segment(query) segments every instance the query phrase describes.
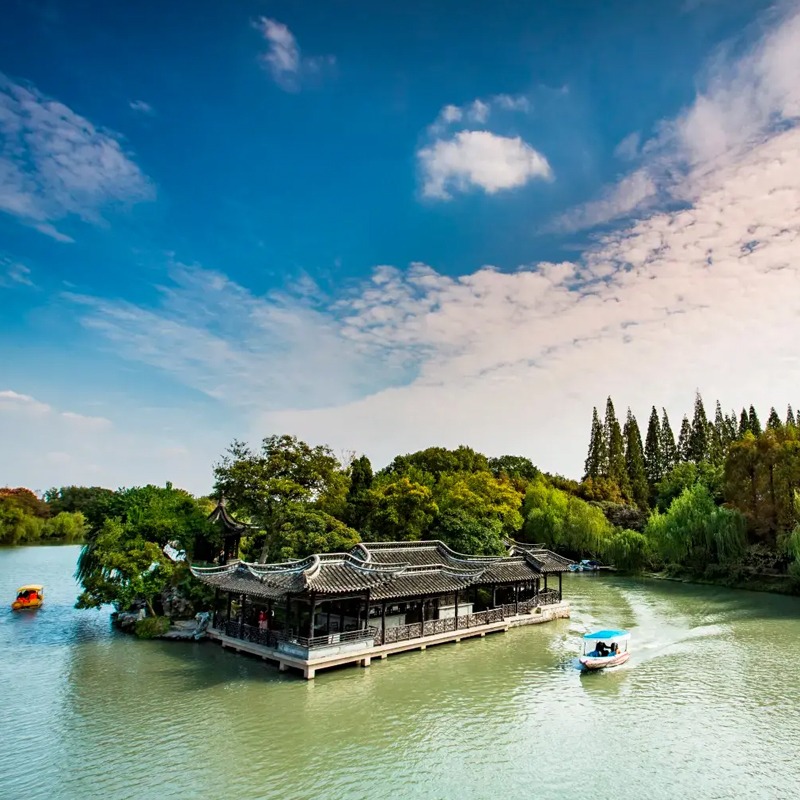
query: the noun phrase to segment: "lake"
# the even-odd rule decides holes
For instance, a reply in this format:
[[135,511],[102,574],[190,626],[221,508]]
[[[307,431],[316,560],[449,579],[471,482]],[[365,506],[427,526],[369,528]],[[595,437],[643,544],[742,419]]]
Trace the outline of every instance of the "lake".
[[[320,673],[314,682],[283,675],[262,662],[225,651],[212,643],[142,642],[111,631],[108,611],[75,611],[76,585],[72,577],[78,546],[0,548],[0,670],[3,677],[0,705],[0,796],[4,800],[124,798],[249,798],[313,800],[422,798],[426,800],[621,798],[788,798],[796,795],[800,774],[800,599],[667,582],[586,575],[566,575],[563,591],[572,604],[572,619],[396,656],[365,669],[352,668]],[[574,668],[582,634],[593,627],[628,627],[632,632],[633,659],[615,672],[582,675]],[[46,584],[46,604],[38,612],[10,612],[16,586],[29,582]]]

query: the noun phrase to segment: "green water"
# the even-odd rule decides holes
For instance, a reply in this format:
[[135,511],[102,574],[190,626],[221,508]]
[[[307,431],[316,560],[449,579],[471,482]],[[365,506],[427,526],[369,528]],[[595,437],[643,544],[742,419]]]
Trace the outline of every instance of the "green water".
[[[282,675],[258,661],[225,652],[213,644],[139,642],[110,631],[107,613],[73,610],[75,546],[0,549],[0,598],[9,603],[21,582],[44,582],[47,603],[39,612],[0,611],[0,798],[273,798],[305,800],[401,798],[436,800],[563,798],[792,798],[800,793],[800,600],[705,587],[580,575],[565,578],[565,595],[572,601],[573,619],[394,657],[365,669],[351,668],[321,674],[313,683]],[[574,667],[581,633],[596,626],[631,628],[634,655],[625,669],[582,676]]]

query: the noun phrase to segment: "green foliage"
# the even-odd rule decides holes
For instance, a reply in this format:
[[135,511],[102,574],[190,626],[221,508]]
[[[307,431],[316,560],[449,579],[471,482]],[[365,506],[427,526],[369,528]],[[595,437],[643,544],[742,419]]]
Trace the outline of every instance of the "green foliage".
[[653,406],[650,414],[644,452],[645,473],[648,484],[652,487],[660,480],[664,473],[665,467],[662,446],[662,434],[658,416],[655,406]]
[[695,464],[691,462],[684,462],[677,465],[664,476],[655,487],[656,501],[657,506],[662,512],[667,510],[675,499],[682,494],[684,490],[700,483],[706,487],[715,499],[722,501],[723,469],[707,463]]
[[754,436],[758,437],[762,432],[761,424],[753,405],[749,407],[748,421],[749,423],[749,430]]
[[607,541],[604,548],[604,558],[618,569],[630,572],[638,572],[645,568],[652,556],[649,540],[643,533],[628,529],[616,530]]
[[319,553],[347,552],[361,541],[358,532],[347,526],[339,520],[313,506],[305,506],[299,503],[293,503],[284,510],[280,526],[268,535],[269,540],[268,561],[276,561],[296,559]]
[[71,543],[84,541],[88,532],[88,527],[86,519],[80,511],[70,512],[62,511],[55,516],[43,522],[41,538],[51,540],[58,540]]
[[44,498],[52,516],[64,512],[74,513],[78,512],[82,513],[91,528],[98,528],[107,516],[114,516],[118,511],[117,494],[110,489],[99,487],[66,486],[58,488],[51,488],[45,493]]
[[770,408],[770,412],[767,423],[767,429],[773,431],[782,429],[783,425],[774,407]]
[[438,515],[430,530],[430,537],[442,540],[457,552],[478,555],[501,555],[505,553],[502,523],[498,520],[487,519],[481,520],[477,519],[461,509],[448,509]]
[[[576,492],[573,492],[583,499],[590,502],[606,502],[614,504],[623,504],[625,500],[617,483],[609,478],[605,477],[600,477],[595,479],[591,478],[586,479],[578,488]],[[565,487],[555,487],[563,489]]]
[[91,541],[91,564],[81,579],[83,590],[78,599],[77,608],[93,608],[112,603],[119,611],[130,611],[137,602],[144,601],[152,617],[156,615],[153,605],[154,598],[170,584],[176,566],[164,554],[160,546],[140,535],[134,523],[124,523],[118,519],[107,519]]
[[350,466],[350,478],[345,507],[344,520],[348,525],[359,531],[363,528],[370,513],[369,494],[374,478],[371,464],[367,456],[363,455],[353,460]]
[[639,507],[643,509],[648,508],[649,487],[645,470],[644,456],[639,428],[635,418],[629,408],[624,430],[626,474],[632,500]]
[[448,473],[485,471],[489,470],[489,462],[486,456],[475,451],[471,448],[463,445],[453,450],[441,447],[431,447],[414,453],[396,457],[390,465],[384,470],[385,474],[393,476],[409,476],[414,468],[430,475],[436,480],[440,475]]
[[688,460],[690,460],[697,464],[707,460],[709,453],[709,425],[705,411],[701,395],[697,392],[695,400],[694,413],[690,431],[688,436],[687,447]]
[[657,511],[652,515],[644,533],[656,552],[664,562],[688,565],[696,568],[703,567],[710,561],[725,562],[742,553],[746,540],[745,535],[746,527],[744,518],[738,511],[717,506],[707,488],[699,482],[683,491],[664,514]]
[[662,474],[662,475],[674,467],[678,462],[678,454],[674,434],[672,430],[666,409],[662,408],[661,431]]
[[596,406],[594,406],[591,426],[590,443],[584,470],[584,479],[596,479],[608,474],[608,449],[603,427],[600,422]]
[[613,532],[613,528],[600,509],[580,499],[548,485],[541,479],[531,483],[526,494],[522,511],[524,518],[523,534],[526,541],[543,543],[552,548],[575,555],[597,555],[603,552],[606,543]]
[[135,633],[138,638],[143,639],[150,639],[155,638],[164,634],[169,630],[170,625],[170,621],[167,617],[161,616],[152,616],[137,620],[135,627]]
[[678,462],[687,462],[692,460],[692,453],[690,445],[691,433],[691,427],[687,416],[684,416],[682,421],[678,439],[677,450]]
[[499,457],[489,459],[489,468],[494,476],[498,478],[507,478],[516,481],[521,481],[528,482],[534,480],[541,474],[539,469],[535,466],[531,460],[522,456],[504,455]]
[[431,489],[404,476],[395,481],[381,483],[370,490],[371,511],[367,521],[368,541],[415,541],[423,539],[438,511]]

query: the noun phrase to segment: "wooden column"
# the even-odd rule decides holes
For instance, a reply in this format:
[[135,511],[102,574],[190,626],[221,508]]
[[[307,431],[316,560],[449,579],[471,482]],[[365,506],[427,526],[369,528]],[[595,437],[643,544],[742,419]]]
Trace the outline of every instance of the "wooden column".
[[369,598],[365,598],[365,617],[363,629],[365,630],[369,628],[370,606]]
[[230,620],[231,615],[232,597],[232,592],[227,592],[228,598],[227,603],[226,622]]
[[459,595],[458,591],[455,592],[454,615],[455,616],[454,623],[454,629],[458,629],[459,625],[459,619],[458,621],[459,611]]
[[331,601],[328,601],[327,620],[327,632],[330,633],[330,627],[331,609],[331,605],[332,605]]
[[385,645],[386,623],[386,601],[382,602],[381,619],[381,632],[382,634],[381,639],[381,643]]
[[272,599],[270,598],[267,604],[267,630],[270,630],[272,626]]
[[494,583],[492,586],[492,608],[495,608],[497,604],[496,599],[496,586]]
[[340,598],[339,603],[340,614],[339,625],[339,633],[344,632],[344,607],[343,602]]
[[308,629],[308,637],[309,639],[313,638],[314,634],[314,619],[316,611],[316,598],[312,593],[311,597],[310,610],[310,617]]
[[519,594],[520,586],[518,582],[515,586],[515,615],[519,614]]
[[559,584],[559,590],[558,588],[559,596],[558,598],[560,602],[562,599],[562,573],[559,572],[558,576]]
[[246,595],[242,594],[240,596],[241,600],[240,611],[239,638],[243,638],[244,630],[245,619],[246,603]]
[[284,633],[289,634],[291,629],[290,620],[290,613],[291,595],[287,593],[286,598],[285,618],[284,629]]
[[546,572],[544,575],[544,590],[547,591],[548,587],[548,575]]

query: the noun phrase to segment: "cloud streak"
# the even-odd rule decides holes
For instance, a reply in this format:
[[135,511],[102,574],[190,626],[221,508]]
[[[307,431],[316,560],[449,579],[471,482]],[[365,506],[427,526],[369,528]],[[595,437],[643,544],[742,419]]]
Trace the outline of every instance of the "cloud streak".
[[153,199],[155,189],[122,147],[120,137],[112,132],[99,129],[63,104],[42,94],[34,87],[16,83],[0,73],[0,209],[58,241],[69,242],[71,238],[56,229],[53,223],[68,217],[75,217],[94,224],[102,223],[102,212],[111,205],[123,205]]
[[253,27],[259,32],[266,44],[266,51],[260,55],[261,64],[279,87],[285,91],[292,92],[299,91],[303,84],[311,78],[320,74],[327,68],[333,67],[336,61],[334,56],[307,56],[302,53],[295,36],[287,26],[279,21],[262,16],[253,22]]

